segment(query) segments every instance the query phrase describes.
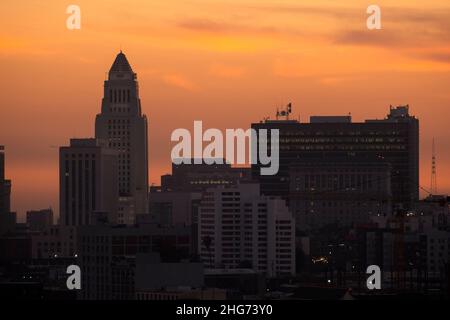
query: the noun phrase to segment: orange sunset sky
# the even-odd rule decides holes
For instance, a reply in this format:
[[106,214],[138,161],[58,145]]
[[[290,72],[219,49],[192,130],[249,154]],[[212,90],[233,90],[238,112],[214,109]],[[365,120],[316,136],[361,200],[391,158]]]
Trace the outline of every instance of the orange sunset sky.
[[[155,1],[149,0],[94,0],[46,1],[29,0],[25,1],[0,1],[0,145],[6,145],[6,177],[12,180],[12,208],[22,218],[26,210],[52,207],[58,215],[58,146],[66,145],[71,137],[90,137],[94,135],[94,118],[100,110],[103,82],[116,54],[122,48],[138,76],[142,106],[149,120],[149,152],[150,181],[159,185],[159,176],[170,171],[171,132],[177,128],[192,128],[193,120],[203,120],[204,128],[245,128],[267,116],[273,117],[276,107],[292,101],[294,117],[307,121],[310,115],[345,115],[351,112],[354,121],[385,117],[390,105],[409,104],[411,113],[420,119],[421,148],[420,185],[428,189],[430,184],[431,139],[435,136],[437,151],[438,190],[442,193],[450,193],[450,4],[448,0],[369,1],[349,0],[334,1],[266,0]],[[371,4],[380,5],[382,12],[382,29],[369,31],[366,26],[366,8]],[[66,9],[71,3],[81,7],[81,30],[67,30],[66,25]]]

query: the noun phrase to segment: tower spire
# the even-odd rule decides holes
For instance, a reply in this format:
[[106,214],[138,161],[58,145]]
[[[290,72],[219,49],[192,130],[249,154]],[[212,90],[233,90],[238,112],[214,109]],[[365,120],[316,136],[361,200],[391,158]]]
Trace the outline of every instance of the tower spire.
[[123,72],[121,73],[129,72],[133,73],[133,71],[129,62],[127,58],[121,49],[120,51],[117,55],[110,69],[109,73],[116,72]]

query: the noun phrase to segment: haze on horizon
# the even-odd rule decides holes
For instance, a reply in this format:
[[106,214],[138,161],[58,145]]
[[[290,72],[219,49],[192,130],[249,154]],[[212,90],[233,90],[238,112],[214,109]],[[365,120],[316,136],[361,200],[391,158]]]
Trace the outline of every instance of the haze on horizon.
[[276,108],[292,102],[293,116],[307,122],[310,115],[347,115],[350,111],[354,121],[385,117],[391,105],[410,104],[410,112],[420,119],[420,185],[428,190],[430,182],[431,139],[436,138],[438,186],[440,193],[450,193],[450,148],[448,123],[450,116],[450,6],[447,0],[417,1],[376,1],[382,10],[382,29],[370,31],[366,28],[366,8],[370,3],[358,0],[330,1],[268,0],[168,1],[124,0],[76,1],[81,9],[81,30],[66,30],[66,9],[68,2],[33,0],[0,4],[0,63],[2,74],[0,81],[0,144],[6,148],[6,177],[12,180],[12,209],[22,217],[27,210],[52,207],[58,215],[58,147],[69,143],[71,137],[94,137],[94,119],[100,108],[105,75],[120,49],[124,51],[138,77],[142,107],[149,120],[149,158],[150,182],[159,184],[159,175],[170,172],[171,132],[177,128],[192,128],[193,120],[202,120],[206,128],[245,128],[267,116],[274,117]]

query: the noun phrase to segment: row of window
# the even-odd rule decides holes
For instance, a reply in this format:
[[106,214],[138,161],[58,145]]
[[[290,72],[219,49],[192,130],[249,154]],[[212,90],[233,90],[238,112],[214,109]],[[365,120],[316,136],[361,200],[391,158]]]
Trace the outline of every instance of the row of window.
[[109,119],[108,122],[108,124],[130,124],[130,120],[128,119]]
[[109,98],[111,99],[109,99],[111,103],[121,103],[130,102],[131,98],[131,93],[129,89],[110,89]]

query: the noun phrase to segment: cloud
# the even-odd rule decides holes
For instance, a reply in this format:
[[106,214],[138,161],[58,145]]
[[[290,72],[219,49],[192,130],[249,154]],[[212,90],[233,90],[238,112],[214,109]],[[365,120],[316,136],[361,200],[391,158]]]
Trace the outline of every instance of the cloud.
[[[251,17],[247,21],[242,19],[221,21],[208,18],[200,18],[186,19],[177,22],[177,27],[195,32],[239,36],[261,36],[268,39],[276,40],[285,37],[300,39],[312,39],[339,45],[368,46],[390,48],[419,48],[425,46],[441,46],[446,41],[450,41],[450,9],[437,7],[432,9],[408,7],[402,7],[382,6],[382,30],[368,30],[366,26],[367,15],[365,6],[357,7],[347,7],[287,5],[267,5],[249,6],[243,5],[241,10],[246,10]],[[265,21],[266,13],[271,12],[271,17],[278,13],[287,16],[276,25],[269,20]],[[294,23],[293,18],[300,21],[311,21],[309,28],[305,29],[305,25]]]
[[436,7],[432,9],[417,8],[405,7],[382,7],[382,17],[385,17],[386,19],[396,21],[400,23],[405,23],[425,25],[431,25],[435,28],[439,28],[440,29],[444,27],[448,28],[450,25],[450,8],[446,7]]
[[424,54],[421,57],[424,59],[436,62],[450,64],[450,51],[444,51],[440,52],[435,52]]
[[241,67],[225,65],[221,64],[214,64],[210,66],[209,71],[210,74],[221,78],[238,78],[245,74],[245,69]]
[[[260,11],[274,13],[279,13],[287,15],[294,15],[317,16],[342,20],[346,22],[356,22],[362,26],[365,26],[365,22],[368,16],[366,12],[367,6],[362,5],[355,7],[332,6],[330,5],[322,6],[288,5],[275,5],[244,6],[251,10]],[[421,7],[411,7],[391,6],[381,5],[382,20],[400,24],[422,24],[432,25],[442,30],[450,30],[450,7],[441,7],[435,6],[433,9]]]
[[365,14],[365,7],[360,10],[356,8],[331,6],[316,6],[294,5],[259,5],[257,6],[246,6],[246,8],[253,9],[258,11],[269,12],[272,14],[277,13],[289,15],[308,15],[323,16],[340,19],[343,19],[347,21],[350,19],[358,19]]
[[270,34],[281,33],[282,31],[277,28],[273,26],[258,26],[242,23],[228,23],[202,18],[197,18],[193,19],[188,19],[180,21],[175,25],[180,28],[197,32],[217,33],[224,34],[236,34],[240,33],[249,34]]
[[411,8],[389,7],[381,7],[381,12],[382,30],[369,30],[365,28],[365,19],[361,23],[350,28],[337,31],[334,35],[334,42],[338,44],[357,45],[410,48],[421,48],[424,46],[442,46],[442,44],[450,40],[450,10],[445,8],[431,10]]
[[400,45],[404,44],[405,40],[402,36],[395,32],[384,30],[367,30],[346,30],[338,32],[334,39],[334,44],[355,45],[380,46],[384,47],[389,46],[393,46]]
[[[446,8],[425,9],[392,7],[382,7],[382,30],[369,30],[356,24],[345,29],[335,31],[334,35],[328,35],[334,45],[346,45],[360,47],[373,47],[392,51],[398,54],[413,60],[441,64],[436,70],[444,70],[441,65],[450,63],[450,56],[448,44],[450,40],[450,9]],[[431,70],[430,64],[425,64],[424,68]]]
[[277,59],[274,61],[273,68],[273,72],[275,76],[285,77],[292,78],[304,77],[310,75],[310,73],[307,74],[305,71],[305,66],[303,61],[287,61],[284,59]]
[[182,75],[178,74],[168,74],[163,76],[163,80],[165,83],[170,85],[176,87],[189,91],[198,91],[199,87],[193,82]]
[[230,25],[216,22],[206,19],[190,19],[188,20],[184,20],[178,23],[178,27],[195,31],[218,32],[223,32],[230,29]]
[[356,77],[347,76],[343,75],[345,76],[327,76],[319,78],[319,80],[318,80],[320,84],[328,86],[333,86],[342,84],[345,82],[347,82],[356,79]]

